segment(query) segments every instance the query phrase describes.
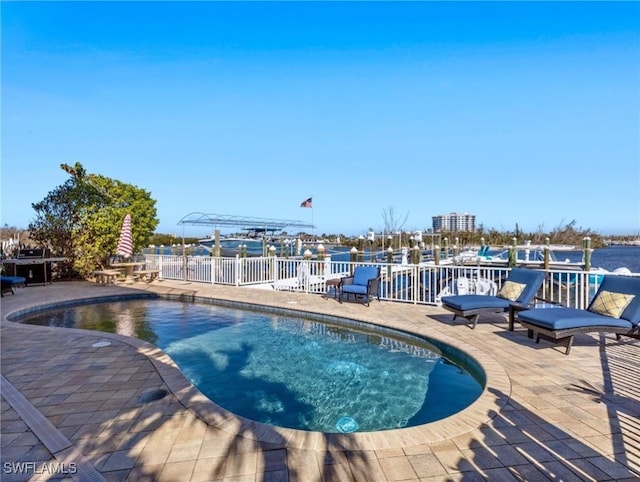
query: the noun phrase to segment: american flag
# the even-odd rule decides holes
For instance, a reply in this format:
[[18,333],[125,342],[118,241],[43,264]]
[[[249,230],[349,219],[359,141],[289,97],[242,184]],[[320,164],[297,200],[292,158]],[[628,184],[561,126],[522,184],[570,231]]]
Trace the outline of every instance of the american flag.
[[300,207],[307,208],[312,208],[312,198],[310,197],[303,201],[300,205]]

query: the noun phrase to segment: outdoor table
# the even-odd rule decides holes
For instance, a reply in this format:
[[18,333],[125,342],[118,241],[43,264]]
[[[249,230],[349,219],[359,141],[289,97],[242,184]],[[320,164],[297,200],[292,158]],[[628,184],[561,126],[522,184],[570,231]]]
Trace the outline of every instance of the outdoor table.
[[144,266],[147,262],[115,262],[110,265],[111,268],[124,268],[126,277],[132,279],[133,277],[135,267]]
[[342,278],[330,278],[332,279],[327,279],[325,283],[326,289],[325,296],[327,296],[332,286],[333,288],[333,294],[335,299],[339,298],[338,297],[340,287],[342,280]]

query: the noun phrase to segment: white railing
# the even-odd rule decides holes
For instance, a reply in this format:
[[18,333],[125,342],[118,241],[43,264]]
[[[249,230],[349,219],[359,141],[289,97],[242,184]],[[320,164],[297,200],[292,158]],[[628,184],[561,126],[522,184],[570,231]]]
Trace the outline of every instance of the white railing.
[[[413,264],[399,264],[300,259],[296,258],[267,257],[233,258],[199,256],[145,255],[146,269],[159,269],[159,278],[204,283],[239,286],[253,286],[282,291],[296,291],[315,294],[325,294],[327,280],[349,276],[357,265],[375,265],[381,268],[381,280],[379,294],[381,300],[419,304],[439,304],[441,295],[449,293],[474,293],[482,284],[485,294],[495,294],[501,287],[510,270],[505,267],[495,267]],[[602,280],[603,273],[552,269],[546,271],[545,283],[538,294],[540,298],[576,308],[586,308]]]

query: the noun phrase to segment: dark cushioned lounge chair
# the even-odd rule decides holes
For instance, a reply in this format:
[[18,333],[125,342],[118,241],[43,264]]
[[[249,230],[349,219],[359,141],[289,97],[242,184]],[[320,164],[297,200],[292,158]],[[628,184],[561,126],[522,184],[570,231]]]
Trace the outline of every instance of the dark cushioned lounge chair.
[[519,268],[512,268],[499,293],[495,296],[474,294],[447,296],[442,297],[442,307],[454,313],[454,321],[457,316],[465,318],[472,324],[471,329],[475,328],[480,314],[506,312],[511,304],[515,302],[522,305],[529,305],[534,299],[544,280],[544,272],[531,269]]
[[[640,338],[640,278],[610,275],[606,275],[593,299],[586,310],[565,307],[550,309],[534,309],[518,312],[518,319],[522,325],[537,334],[536,343],[542,337],[566,346],[565,354],[569,355],[575,334],[604,332],[615,333],[619,340],[622,335]],[[608,313],[604,299],[608,298],[611,305],[616,305],[615,297],[619,298],[616,306],[610,308]]]
[[352,294],[355,299],[362,299],[365,304],[369,307],[369,301],[371,297],[376,297],[380,300],[379,296],[380,268],[377,266],[357,266],[354,271],[352,276],[348,277],[343,277],[340,284],[340,303],[346,294],[349,298]]
[[26,280],[24,277],[10,276],[0,276],[0,295],[3,296],[7,293],[15,294],[14,287],[21,286],[25,286]]

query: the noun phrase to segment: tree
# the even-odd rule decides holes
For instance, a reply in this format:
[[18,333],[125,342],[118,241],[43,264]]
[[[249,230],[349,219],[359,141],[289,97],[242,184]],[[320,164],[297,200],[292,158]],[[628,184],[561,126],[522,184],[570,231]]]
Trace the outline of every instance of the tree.
[[389,233],[394,233],[401,230],[404,226],[408,218],[409,213],[407,212],[402,220],[398,217],[395,211],[394,207],[390,206],[382,210],[382,216],[384,224],[384,232]]
[[100,202],[101,196],[86,180],[86,171],[78,162],[73,169],[66,165],[60,166],[72,176],[62,185],[57,187],[46,196],[42,201],[31,204],[37,216],[29,225],[30,237],[41,247],[50,249],[53,256],[66,258],[64,262],[60,263],[58,267],[63,277],[70,278],[77,274],[74,268],[77,255],[77,240],[76,235],[81,227],[81,220],[86,206]]
[[99,175],[88,174],[79,162],[72,167],[63,163],[60,167],[71,175],[70,179],[50,192],[44,200],[32,205],[36,213],[36,218],[29,226],[31,237],[41,246],[51,248],[53,255],[67,258],[66,267],[68,277],[78,274],[85,276],[92,272],[96,267],[103,267],[108,264],[109,258],[115,254],[122,222],[126,214],[131,214],[134,251],[146,245],[158,224],[154,200],[150,197],[150,193],[138,187]]

